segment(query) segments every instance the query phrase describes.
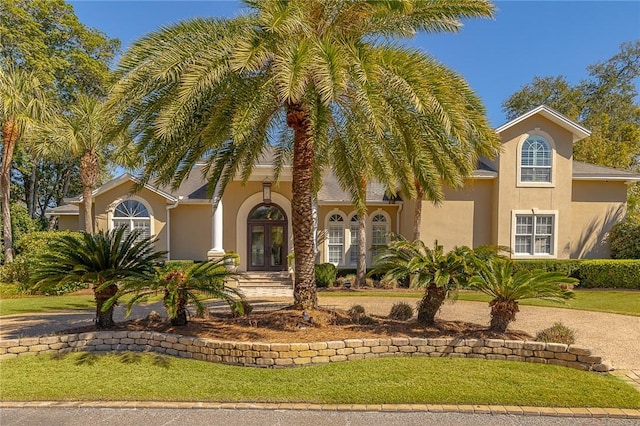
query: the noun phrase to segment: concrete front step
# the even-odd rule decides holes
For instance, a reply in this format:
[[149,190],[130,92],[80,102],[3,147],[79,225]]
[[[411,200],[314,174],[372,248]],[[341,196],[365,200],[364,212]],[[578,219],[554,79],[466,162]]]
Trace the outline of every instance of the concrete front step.
[[293,283],[288,272],[246,272],[238,281],[238,288],[247,298],[258,297],[293,297]]

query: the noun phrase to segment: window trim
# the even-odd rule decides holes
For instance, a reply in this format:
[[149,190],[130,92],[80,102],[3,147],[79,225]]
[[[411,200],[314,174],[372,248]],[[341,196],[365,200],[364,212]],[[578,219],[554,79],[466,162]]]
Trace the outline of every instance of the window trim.
[[[552,137],[548,134],[536,128],[536,129],[523,135],[517,146],[516,164],[517,174],[517,187],[555,187],[556,177],[556,146]],[[549,144],[550,152],[550,167],[551,171],[550,176],[550,182],[542,182],[522,181],[522,152],[525,142],[533,137],[542,138]]]
[[[345,258],[347,250],[346,250],[348,242],[347,240],[346,225],[348,223],[346,214],[340,210],[335,209],[326,214],[325,221],[325,226],[326,236],[325,240],[326,254],[326,262],[334,264],[337,267],[341,266],[345,266]],[[343,236],[342,251],[341,258],[338,264],[336,264],[330,260],[330,227],[333,222],[330,220],[333,215],[337,215],[342,218],[342,222],[334,222],[337,223],[342,223],[342,238]]]
[[[545,210],[532,209],[528,210],[512,210],[511,239],[511,247],[513,251],[511,257],[514,259],[556,259],[558,256],[558,244],[559,210]],[[515,250],[517,218],[519,216],[532,216],[534,229],[532,236],[532,249],[535,249],[535,220],[536,216],[553,216],[553,226],[551,238],[551,243],[552,245],[550,254],[538,253],[516,253]]]
[[[367,263],[372,264],[375,257],[375,253],[373,247],[374,242],[373,233],[373,219],[378,215],[382,215],[386,219],[387,231],[386,230],[387,236],[391,231],[392,227],[391,216],[385,211],[381,209],[377,209],[369,214],[367,220],[367,242],[368,248]],[[389,236],[386,237],[387,243],[389,242]]]
[[116,209],[118,205],[126,201],[136,201],[142,204],[146,209],[149,215],[149,233],[151,237],[155,237],[155,218],[153,210],[148,202],[144,199],[135,195],[124,198],[119,198],[115,200],[111,203],[109,208],[107,212],[107,216],[108,221],[107,225],[109,231],[115,229],[114,223],[114,219],[125,219],[123,218],[116,218],[114,214]]

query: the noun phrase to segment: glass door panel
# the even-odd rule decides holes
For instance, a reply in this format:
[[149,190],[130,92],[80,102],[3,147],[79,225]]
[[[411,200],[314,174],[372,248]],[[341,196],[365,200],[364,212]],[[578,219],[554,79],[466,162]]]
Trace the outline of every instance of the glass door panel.
[[271,238],[270,242],[271,250],[271,256],[270,267],[283,267],[283,254],[284,232],[284,227],[280,225],[271,225],[270,234]]
[[265,266],[264,252],[265,250],[265,230],[263,225],[252,225],[251,228],[250,238],[251,244],[251,267],[261,267]]

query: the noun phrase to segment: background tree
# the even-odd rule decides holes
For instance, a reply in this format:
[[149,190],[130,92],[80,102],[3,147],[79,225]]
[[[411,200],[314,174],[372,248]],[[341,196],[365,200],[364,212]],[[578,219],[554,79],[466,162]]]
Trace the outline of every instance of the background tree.
[[[79,92],[97,96],[104,96],[111,78],[109,66],[119,49],[120,40],[107,38],[103,33],[85,26],[79,22],[71,6],[63,0],[1,0],[0,5],[0,68],[7,70],[11,67],[38,73],[42,84],[53,99],[63,107],[74,101]],[[19,146],[16,152],[16,159],[21,161],[13,165],[12,180],[15,190],[13,200],[20,199],[24,201],[32,217],[39,216],[43,219],[46,208],[60,204],[63,198],[76,193],[72,188],[74,180],[79,179],[77,162],[58,162],[36,156],[25,146]]]
[[[275,145],[278,167],[292,147],[292,221],[295,263],[294,305],[301,309],[314,309],[318,303],[314,279],[314,247],[312,202],[323,168],[317,155],[339,139],[348,124],[355,121],[365,124],[362,131],[386,165],[384,175],[375,177],[381,182],[403,182],[400,186],[412,190],[415,170],[423,170],[420,178],[439,186],[428,189],[438,193],[441,178],[435,171],[438,164],[447,169],[469,166],[480,153],[492,155],[497,146],[487,123],[481,103],[462,78],[419,51],[398,45],[396,39],[413,36],[417,31],[458,31],[461,18],[492,16],[493,6],[489,1],[442,1],[435,8],[432,3],[419,1],[404,2],[295,0],[287,2],[273,1],[247,1],[247,14],[229,20],[197,19],[159,30],[134,43],[120,63],[119,80],[113,92],[113,104],[122,114],[122,125],[132,127],[145,159],[142,182],[156,177],[158,182],[176,185],[189,174],[196,161],[206,160],[205,174],[212,192],[218,183],[223,189],[238,173],[246,180],[266,146]],[[417,133],[428,133],[431,122],[437,118],[442,124],[436,131],[443,133],[437,140],[417,138]],[[406,157],[409,151],[421,166],[412,168]]]
[[5,258],[6,263],[13,263],[13,240],[11,226],[10,193],[11,181],[10,177],[14,150],[19,140],[29,137],[37,123],[45,118],[47,101],[41,82],[34,73],[12,68],[5,70],[0,67],[0,118],[2,142],[2,165],[0,171],[0,190],[3,226],[3,235]]
[[[640,108],[637,82],[640,77],[640,40],[621,44],[619,53],[605,61],[590,65],[587,70],[590,77],[573,86],[563,76],[553,77],[535,77],[532,82],[526,85],[503,102],[503,109],[510,120],[542,104],[549,106],[591,130],[592,135],[576,144],[574,148],[574,156],[576,160],[604,166],[630,170],[640,170]],[[640,206],[637,199],[640,194],[639,184],[629,186],[629,214],[640,218]]]
[[124,130],[118,132],[112,131],[116,123],[116,118],[113,112],[105,107],[104,102],[95,97],[84,95],[79,95],[77,100],[66,113],[60,115],[42,128],[39,134],[43,141],[35,147],[34,152],[52,157],[56,154],[80,159],[79,171],[81,180],[84,212],[84,231],[93,234],[92,211],[92,192],[96,185],[100,174],[101,164],[121,152],[130,142]]

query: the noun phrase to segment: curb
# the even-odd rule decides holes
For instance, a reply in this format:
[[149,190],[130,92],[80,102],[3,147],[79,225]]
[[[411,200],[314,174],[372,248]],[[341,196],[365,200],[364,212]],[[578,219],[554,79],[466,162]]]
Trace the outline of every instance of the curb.
[[338,404],[282,403],[270,403],[230,402],[226,403],[208,402],[122,401],[0,401],[0,408],[100,408],[123,409],[212,409],[243,410],[297,410],[320,411],[351,411],[448,413],[502,415],[566,417],[581,418],[603,418],[640,419],[640,409],[599,408],[593,407],[582,408],[562,407],[507,406],[497,405],[450,405],[428,404]]

